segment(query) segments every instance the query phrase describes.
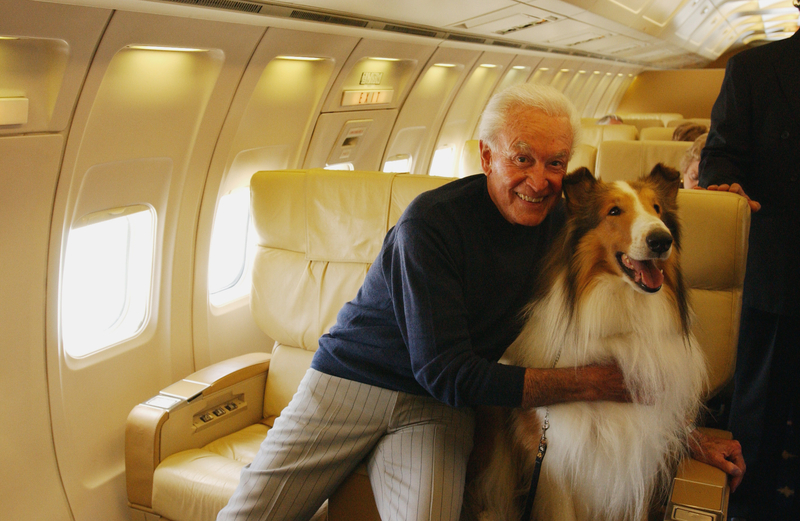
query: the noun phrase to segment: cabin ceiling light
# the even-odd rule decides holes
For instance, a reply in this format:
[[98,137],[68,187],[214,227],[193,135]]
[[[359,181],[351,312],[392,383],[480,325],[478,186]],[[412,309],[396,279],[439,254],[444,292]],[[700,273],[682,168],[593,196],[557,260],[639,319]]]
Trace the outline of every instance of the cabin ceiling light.
[[20,39],[18,37],[6,36],[0,36],[0,40],[16,40]]
[[320,61],[324,60],[324,58],[314,57],[292,56],[276,56],[276,59],[286,60],[303,61]]
[[481,64],[480,67],[487,68],[495,68],[498,66],[494,64]]
[[451,68],[455,67],[455,64],[443,63],[435,63],[434,66],[439,67]]
[[528,69],[528,67],[519,65],[511,67],[516,70],[524,70]]
[[372,57],[369,59],[380,61],[396,62],[401,60],[397,58],[396,58],[376,57]]
[[131,45],[127,47],[131,49],[142,50],[162,51],[181,52],[207,52],[207,49],[165,46],[145,45]]

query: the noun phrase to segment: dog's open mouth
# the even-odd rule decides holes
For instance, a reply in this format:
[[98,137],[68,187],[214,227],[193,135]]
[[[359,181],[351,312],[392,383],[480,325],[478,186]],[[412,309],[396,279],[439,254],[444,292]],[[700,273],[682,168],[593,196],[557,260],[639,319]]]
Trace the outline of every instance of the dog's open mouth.
[[622,252],[617,252],[616,255],[617,260],[623,272],[637,285],[645,292],[652,293],[659,291],[662,287],[664,276],[662,271],[658,268],[653,260],[636,260],[631,258],[626,254]]

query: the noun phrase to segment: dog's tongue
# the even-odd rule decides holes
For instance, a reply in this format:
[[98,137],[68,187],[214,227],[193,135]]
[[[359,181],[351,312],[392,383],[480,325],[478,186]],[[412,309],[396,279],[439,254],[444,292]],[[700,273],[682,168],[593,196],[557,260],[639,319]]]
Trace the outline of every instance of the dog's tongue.
[[630,259],[632,261],[636,275],[636,282],[642,282],[647,287],[654,290],[660,288],[663,283],[663,274],[656,266],[654,262],[650,260],[646,261],[641,261]]

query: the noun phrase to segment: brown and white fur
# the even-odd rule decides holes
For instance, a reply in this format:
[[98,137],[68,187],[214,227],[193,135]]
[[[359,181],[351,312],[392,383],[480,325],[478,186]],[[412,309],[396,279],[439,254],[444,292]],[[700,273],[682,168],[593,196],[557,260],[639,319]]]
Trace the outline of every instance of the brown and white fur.
[[[644,397],[646,403],[576,402],[549,406],[548,446],[534,503],[533,519],[545,521],[578,520],[640,521],[646,516],[652,501],[664,491],[675,463],[687,451],[686,424],[698,414],[706,373],[704,359],[690,330],[690,311],[679,266],[680,234],[675,208],[680,176],[673,170],[658,164],[649,175],[635,182],[602,183],[583,168],[567,176],[563,184],[568,218],[564,230],[547,259],[534,300],[527,309],[525,327],[505,355],[511,364],[540,368],[567,367],[615,361],[623,371],[627,385],[635,396]],[[467,492],[467,507],[483,521],[520,519],[540,438],[545,408],[530,410],[511,410],[494,440],[490,462]]]

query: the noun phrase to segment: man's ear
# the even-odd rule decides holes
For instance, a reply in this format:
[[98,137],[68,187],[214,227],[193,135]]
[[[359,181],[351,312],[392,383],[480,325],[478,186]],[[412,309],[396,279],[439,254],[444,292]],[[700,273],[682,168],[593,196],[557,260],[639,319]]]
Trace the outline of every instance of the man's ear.
[[481,162],[481,166],[484,173],[489,174],[491,173],[491,166],[492,152],[488,144],[487,145],[482,139],[479,143]]

